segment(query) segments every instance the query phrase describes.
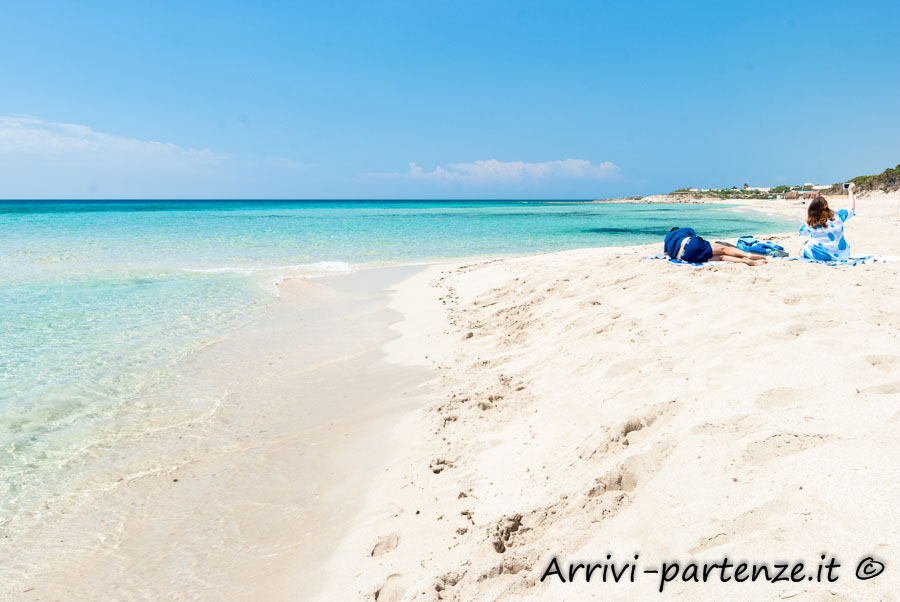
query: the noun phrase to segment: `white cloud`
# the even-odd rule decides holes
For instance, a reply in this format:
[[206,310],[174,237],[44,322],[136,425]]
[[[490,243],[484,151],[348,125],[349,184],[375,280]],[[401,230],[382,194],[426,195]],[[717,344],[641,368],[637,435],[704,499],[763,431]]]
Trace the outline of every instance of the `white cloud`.
[[314,166],[291,158],[219,153],[206,149],[199,150],[170,143],[126,137],[98,131],[87,126],[49,121],[30,116],[0,115],[0,198],[163,198],[293,196],[304,189],[304,182],[315,175]]
[[96,171],[115,170],[131,172],[184,173],[220,165],[227,158],[223,154],[181,147],[174,144],[123,137],[93,130],[88,126],[46,121],[31,116],[0,116],[0,153],[7,161],[12,157],[34,166],[42,166],[52,169],[60,166],[86,168]]
[[493,182],[516,182],[554,178],[601,180],[619,173],[619,168],[611,162],[605,162],[595,165],[585,159],[570,159],[541,162],[501,161],[494,159],[475,161],[471,163],[454,163],[445,168],[439,165],[430,171],[426,171],[411,161],[408,174],[386,174],[397,176],[401,175],[416,179],[440,181],[484,183]]
[[[0,115],[0,198],[165,198],[291,196],[373,194],[372,182],[356,187],[352,193],[334,191],[347,184],[346,174],[327,176],[317,163],[309,163],[294,158],[220,153],[205,149],[199,150],[164,142],[127,137],[98,131],[88,126],[43,120],[36,117],[17,115]],[[563,186],[578,186],[615,176],[620,168],[609,162],[593,164],[585,159],[570,159],[541,162],[482,160],[466,163],[453,163],[426,170],[411,162],[407,173],[366,174],[391,181],[387,194],[395,194],[396,185],[401,182],[426,194],[435,183],[444,183],[456,189],[498,186],[510,189],[546,185],[556,190]]]

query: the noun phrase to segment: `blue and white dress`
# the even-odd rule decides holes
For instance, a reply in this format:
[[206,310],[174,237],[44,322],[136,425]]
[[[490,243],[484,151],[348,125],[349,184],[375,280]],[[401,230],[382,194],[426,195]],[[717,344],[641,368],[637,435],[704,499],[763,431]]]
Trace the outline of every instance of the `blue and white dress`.
[[850,247],[843,235],[845,222],[855,215],[855,210],[842,209],[836,212],[835,217],[827,222],[826,226],[814,228],[805,223],[799,230],[800,236],[809,238],[803,248],[803,257],[819,261],[844,261],[850,259]]

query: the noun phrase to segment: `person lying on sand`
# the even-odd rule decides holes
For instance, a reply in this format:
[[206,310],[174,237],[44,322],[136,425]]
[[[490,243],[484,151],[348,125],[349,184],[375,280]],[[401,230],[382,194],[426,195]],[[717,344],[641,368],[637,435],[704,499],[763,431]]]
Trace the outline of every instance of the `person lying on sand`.
[[712,260],[726,261],[756,266],[767,263],[765,256],[756,254],[750,254],[735,247],[709,242],[697,235],[692,228],[671,228],[665,238],[664,247],[667,257],[693,263],[702,263]]
[[809,203],[807,220],[799,230],[800,236],[809,238],[798,254],[807,259],[822,261],[842,261],[850,259],[850,247],[843,235],[845,222],[855,215],[855,183],[850,183],[848,189],[849,199],[848,208],[836,212],[830,209],[827,201],[823,196],[819,195]]

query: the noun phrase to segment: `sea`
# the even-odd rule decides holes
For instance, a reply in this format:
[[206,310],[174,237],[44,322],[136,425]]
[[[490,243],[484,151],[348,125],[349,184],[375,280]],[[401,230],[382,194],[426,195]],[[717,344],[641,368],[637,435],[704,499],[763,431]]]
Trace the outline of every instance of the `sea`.
[[786,231],[793,227],[779,219],[736,207],[701,205],[596,204],[567,200],[529,201],[228,201],[45,201],[0,201],[0,531],[9,532],[35,523],[51,502],[65,499],[66,490],[79,485],[78,473],[103,454],[114,454],[119,442],[180,417],[169,404],[158,408],[151,392],[176,374],[185,358],[249,322],[277,302],[279,281],[289,275],[310,278],[392,264],[435,262],[455,258],[512,256],[578,248],[659,243],[672,226],[690,226],[709,239]]

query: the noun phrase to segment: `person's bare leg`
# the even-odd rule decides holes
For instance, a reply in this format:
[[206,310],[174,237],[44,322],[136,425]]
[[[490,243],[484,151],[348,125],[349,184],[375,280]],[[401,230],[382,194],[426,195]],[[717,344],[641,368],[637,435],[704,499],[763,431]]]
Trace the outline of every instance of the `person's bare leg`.
[[726,247],[727,251],[724,253],[727,255],[744,258],[746,259],[759,260],[766,262],[767,259],[765,255],[761,254],[749,253],[742,251],[739,249]]
[[715,243],[710,243],[713,251],[713,259],[722,260],[730,260],[725,257],[737,258],[756,262],[751,264],[749,261],[740,261],[735,263],[746,263],[749,265],[759,265],[767,262],[764,255],[755,254],[751,254],[736,248]]
[[763,265],[767,263],[764,259],[762,260],[753,259],[741,257],[737,257],[728,255],[723,255],[716,258],[717,260],[743,264],[748,265],[754,266],[759,265]]

